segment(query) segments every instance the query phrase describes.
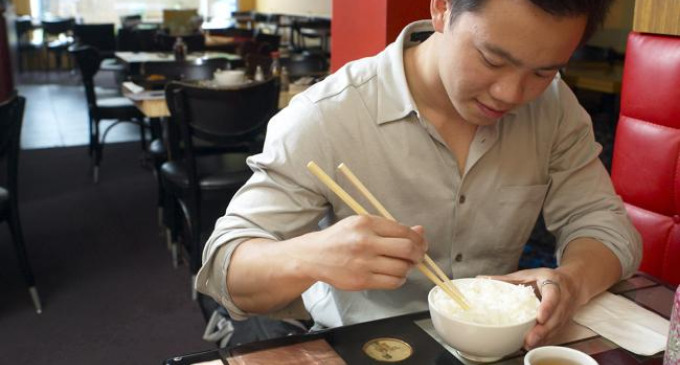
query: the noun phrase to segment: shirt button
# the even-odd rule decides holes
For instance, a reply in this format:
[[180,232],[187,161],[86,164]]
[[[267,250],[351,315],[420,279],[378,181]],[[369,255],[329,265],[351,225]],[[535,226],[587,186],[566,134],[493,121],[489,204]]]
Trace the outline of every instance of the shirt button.
[[459,203],[462,204],[464,204],[466,200],[466,196],[464,195],[460,195],[459,199]]
[[463,255],[460,253],[455,256],[455,261],[457,262],[461,262],[463,259]]

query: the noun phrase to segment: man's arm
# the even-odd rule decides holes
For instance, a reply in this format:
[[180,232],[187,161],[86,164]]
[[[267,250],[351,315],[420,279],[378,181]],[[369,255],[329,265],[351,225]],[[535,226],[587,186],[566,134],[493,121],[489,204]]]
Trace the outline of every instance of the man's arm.
[[229,295],[236,306],[247,313],[266,313],[282,308],[291,302],[316,281],[323,281],[341,290],[395,289],[405,282],[406,276],[415,264],[421,261],[428,247],[423,238],[422,227],[408,227],[381,217],[365,216],[351,216],[324,230],[310,233],[284,241],[253,239],[241,243],[232,256],[226,278]]

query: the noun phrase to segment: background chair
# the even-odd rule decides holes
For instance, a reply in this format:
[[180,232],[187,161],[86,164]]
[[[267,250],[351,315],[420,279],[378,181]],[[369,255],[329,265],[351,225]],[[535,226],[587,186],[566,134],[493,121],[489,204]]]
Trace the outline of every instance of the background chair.
[[[171,159],[162,165],[161,172],[164,185],[181,211],[184,244],[189,256],[189,263],[192,276],[192,292],[195,298],[194,277],[201,265],[201,254],[205,240],[212,230],[216,219],[223,214],[231,197],[251,177],[251,172],[245,163],[245,158],[261,150],[261,137],[269,120],[277,110],[279,87],[273,78],[262,82],[255,82],[228,89],[205,88],[187,84],[171,83],[166,90],[169,109],[179,128],[179,135],[169,133]],[[215,147],[211,153],[207,148],[208,144]],[[197,148],[201,142],[201,151]]]
[[31,60],[26,56],[39,54],[42,49],[42,45],[39,41],[33,40],[32,35],[34,28],[31,17],[29,16],[20,16],[15,21],[15,25],[17,37],[17,62],[18,70],[20,73],[24,71],[24,60],[26,60],[27,65],[30,65],[28,61]]
[[29,292],[37,313],[42,313],[42,308],[34,277],[27,255],[20,220],[18,200],[18,164],[20,145],[20,137],[25,101],[23,97],[15,95],[4,103],[0,103],[0,162],[4,168],[0,174],[3,178],[0,184],[0,222],[7,221],[10,229],[22,273],[29,288]]
[[61,67],[62,56],[74,42],[72,35],[75,22],[73,18],[57,18],[53,19],[46,19],[42,20],[43,38],[44,45],[46,52],[46,70],[49,70],[50,66],[49,55],[51,52],[55,57],[55,68],[60,71]]
[[[145,73],[141,76],[154,74],[163,75],[166,77],[164,85],[172,81],[180,81],[193,82],[212,79],[215,72],[219,69],[228,69],[229,60],[216,58],[197,62],[192,61],[180,62],[154,62],[148,63],[142,68]],[[152,131],[156,130],[150,143],[148,150],[153,162],[153,170],[158,183],[158,199],[157,203],[159,218],[159,222],[166,227],[171,227],[171,213],[166,212],[165,192],[163,188],[163,184],[161,180],[160,171],[162,164],[168,160],[168,152],[164,141],[162,135],[167,134],[160,131],[161,127],[155,127],[152,122]],[[172,242],[176,242],[177,234],[168,230],[166,234],[168,242],[170,248]],[[166,129],[175,126],[176,122],[170,118],[159,125]],[[173,264],[177,266],[176,259],[173,259]],[[172,258],[177,258],[174,254]]]
[[282,67],[286,67],[288,71],[291,81],[302,77],[322,77],[327,75],[329,71],[329,66],[327,58],[318,54],[299,54],[297,55],[292,55],[288,58],[282,58],[281,61]]
[[680,176],[678,172],[680,157],[680,70],[680,37],[630,33],[628,40],[622,85],[621,110],[615,138],[612,171],[612,179],[617,192],[622,198],[633,222],[642,236],[644,244],[644,254],[640,270],[674,284],[680,283]]
[[116,44],[115,33],[115,25],[112,23],[106,23],[102,24],[75,24],[73,30],[75,39],[78,44],[91,46],[95,48],[99,51],[101,57],[106,58],[110,58],[115,57]]
[[[76,60],[80,71],[88,105],[90,138],[89,147],[89,152],[92,157],[93,173],[93,178],[96,184],[99,177],[99,168],[103,155],[103,147],[106,136],[109,130],[120,122],[131,122],[139,125],[142,149],[146,151],[145,127],[143,123],[144,117],[129,99],[121,96],[98,98],[95,91],[94,76],[99,70],[102,59],[97,50],[89,46],[78,46],[70,49]],[[101,120],[116,120],[116,122],[106,128],[103,133],[100,133],[100,124]]]

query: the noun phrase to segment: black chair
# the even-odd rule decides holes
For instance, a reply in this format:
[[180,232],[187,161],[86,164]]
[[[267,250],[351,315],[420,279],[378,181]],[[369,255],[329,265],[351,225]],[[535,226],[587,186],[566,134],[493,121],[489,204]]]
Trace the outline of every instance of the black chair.
[[[183,245],[188,253],[190,270],[194,278],[201,265],[201,256],[204,240],[212,230],[216,219],[223,214],[231,196],[250,178],[251,172],[245,163],[245,156],[261,151],[263,134],[269,120],[277,110],[279,90],[274,78],[261,82],[255,82],[236,87],[224,89],[198,86],[180,83],[171,83],[166,90],[169,109],[178,127],[179,136],[169,128],[170,160],[162,165],[161,172],[164,185],[180,209],[184,238]],[[205,144],[213,145],[216,152],[208,153]],[[197,148],[199,142],[203,143],[201,149]]]
[[0,104],[0,162],[5,167],[0,174],[3,178],[0,187],[0,222],[4,221],[8,222],[22,273],[29,288],[29,292],[37,313],[42,313],[41,302],[36,288],[34,276],[28,259],[20,221],[18,198],[18,163],[20,148],[20,138],[25,101],[23,97],[13,95],[10,99]]
[[[329,41],[331,34],[331,21],[327,19],[317,18],[312,18],[308,19],[303,19],[295,20],[292,25],[293,35],[293,47],[296,51],[309,53],[326,55],[330,54],[330,46]],[[318,40],[319,46],[314,48],[306,43],[310,40]]]
[[17,37],[17,64],[19,73],[24,71],[24,60],[28,64],[29,57],[26,56],[38,54],[42,49],[42,44],[38,41],[36,42],[32,40],[32,32],[34,28],[31,17],[29,16],[24,16],[16,18],[15,22],[15,26]]
[[282,67],[286,67],[288,71],[290,79],[293,80],[303,77],[313,77],[315,78],[322,77],[328,74],[329,68],[328,60],[325,56],[318,54],[295,54],[288,58],[282,58],[281,63]]
[[117,50],[121,51],[138,52],[149,52],[156,51],[156,39],[158,31],[158,27],[144,25],[144,28],[140,25],[132,28],[123,28],[119,29],[116,39],[117,46]]
[[91,46],[97,49],[103,58],[110,58],[115,57],[116,44],[115,31],[115,25],[112,23],[105,23],[103,24],[75,24],[73,30],[76,42],[80,45],[86,45]]
[[[162,86],[172,81],[178,81],[193,82],[212,79],[215,72],[219,69],[227,69],[229,66],[229,60],[216,58],[198,61],[174,62],[149,62],[139,69],[145,72],[138,76],[142,79],[147,75],[155,74],[165,76],[166,78]],[[148,150],[153,162],[153,170],[158,183],[158,199],[157,204],[159,217],[159,221],[163,226],[170,227],[171,223],[165,208],[166,206],[164,190],[160,175],[160,169],[162,164],[168,160],[168,154],[166,146],[162,138],[163,132],[157,131],[161,128],[151,128],[157,130],[155,136],[150,143]],[[166,234],[169,246],[175,241],[176,235],[169,231]],[[161,125],[166,128],[176,123],[169,121]],[[176,260],[172,261],[176,266]]]
[[48,70],[50,65],[49,58],[50,53],[54,54],[55,58],[55,66],[57,70],[61,69],[62,56],[74,42],[73,36],[73,32],[75,21],[73,18],[57,18],[53,19],[46,19],[42,20],[43,37],[43,41],[47,56],[45,69]]
[[[76,60],[81,73],[82,81],[84,86],[88,106],[90,135],[89,152],[92,158],[93,172],[93,178],[96,184],[99,178],[99,168],[103,155],[103,147],[108,131],[120,122],[131,122],[140,125],[142,149],[146,151],[145,127],[143,121],[144,116],[129,99],[121,96],[116,97],[98,98],[95,91],[94,76],[99,70],[102,59],[97,50],[89,46],[77,46],[70,49]],[[107,128],[100,134],[100,124],[101,120],[117,120]]]

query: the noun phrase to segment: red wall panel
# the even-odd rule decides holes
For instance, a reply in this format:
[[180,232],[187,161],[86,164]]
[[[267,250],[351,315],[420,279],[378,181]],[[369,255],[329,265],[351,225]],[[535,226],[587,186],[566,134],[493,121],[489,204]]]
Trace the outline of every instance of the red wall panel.
[[331,70],[335,71],[350,61],[377,54],[381,51],[390,43],[394,41],[403,27],[412,21],[429,18],[429,2],[424,0],[333,0],[331,39]]

